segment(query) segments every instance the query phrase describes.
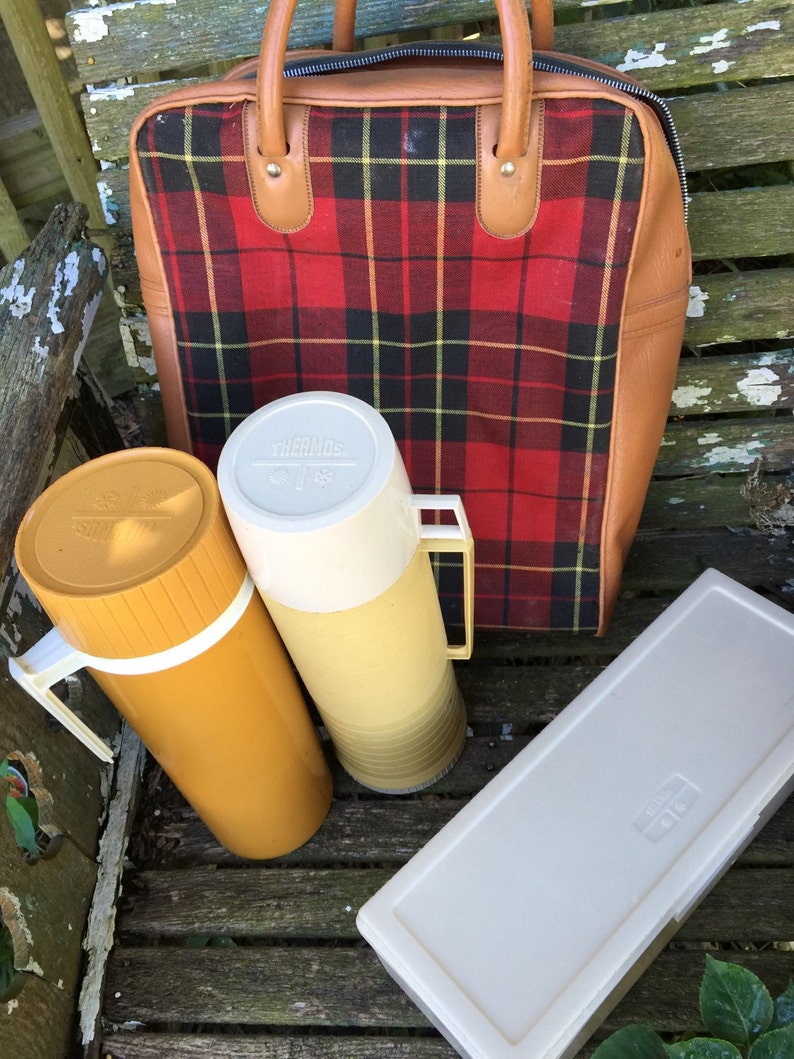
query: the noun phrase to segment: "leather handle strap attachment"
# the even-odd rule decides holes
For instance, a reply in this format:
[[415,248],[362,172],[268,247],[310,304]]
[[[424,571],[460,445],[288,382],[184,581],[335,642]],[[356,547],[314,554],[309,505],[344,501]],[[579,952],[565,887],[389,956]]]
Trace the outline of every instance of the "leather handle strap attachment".
[[[532,93],[532,42],[526,8],[522,0],[495,0],[504,49],[502,114],[496,153],[498,158],[507,160],[523,157],[528,149],[529,112]],[[267,159],[286,158],[289,148],[284,126],[283,73],[290,29],[298,0],[272,0],[265,23],[258,68],[257,87],[258,128],[257,141],[260,154]],[[334,22],[334,48],[349,50],[354,38],[356,0],[337,0]],[[536,40],[544,47],[551,44],[553,20],[550,0],[537,0],[534,9]]]

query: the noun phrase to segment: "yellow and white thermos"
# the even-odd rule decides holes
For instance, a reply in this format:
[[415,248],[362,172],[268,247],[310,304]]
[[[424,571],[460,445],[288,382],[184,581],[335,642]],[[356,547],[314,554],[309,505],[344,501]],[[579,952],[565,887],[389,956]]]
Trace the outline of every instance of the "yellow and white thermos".
[[[466,716],[451,660],[470,656],[473,618],[473,541],[459,496],[413,496],[401,455],[385,419],[364,401],[339,393],[309,392],[276,400],[249,416],[230,436],[221,454],[217,479],[231,525],[255,582],[328,731],[341,764],[357,781],[374,790],[396,793],[420,789],[435,781],[453,765],[465,742]],[[465,644],[448,646],[429,553],[455,551],[463,554]],[[446,510],[455,523],[424,525],[421,510]]]

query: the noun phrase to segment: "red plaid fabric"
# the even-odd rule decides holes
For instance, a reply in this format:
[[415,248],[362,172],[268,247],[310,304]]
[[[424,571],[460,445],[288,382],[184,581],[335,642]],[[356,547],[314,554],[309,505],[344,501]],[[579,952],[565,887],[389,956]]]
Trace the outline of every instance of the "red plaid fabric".
[[[346,390],[380,409],[396,436],[415,492],[461,493],[476,541],[476,616],[477,625],[594,630],[599,620],[599,552],[621,308],[643,180],[643,136],[630,110],[605,99],[550,99],[546,101],[540,211],[530,233],[511,240],[494,239],[479,226],[475,211],[475,110],[468,108],[312,109],[308,132],[315,214],[305,229],[287,236],[264,227],[253,210],[245,167],[240,106],[208,103],[164,111],[144,123],[136,142],[161,247],[173,312],[195,454],[214,467],[225,438],[246,415],[272,399],[302,390]],[[447,618],[459,620],[459,574],[442,566],[440,585]]]

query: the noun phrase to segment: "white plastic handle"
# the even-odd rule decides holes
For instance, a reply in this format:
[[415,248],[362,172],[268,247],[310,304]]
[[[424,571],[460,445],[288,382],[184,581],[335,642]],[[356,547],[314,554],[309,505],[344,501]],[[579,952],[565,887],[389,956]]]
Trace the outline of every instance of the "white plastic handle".
[[186,641],[166,650],[139,657],[118,659],[92,656],[69,645],[55,628],[22,656],[9,660],[10,673],[20,686],[100,759],[109,762],[113,760],[113,751],[51,691],[51,686],[84,667],[118,675],[133,675],[159,672],[189,661],[210,648],[231,630],[245,611],[254,593],[254,584],[250,575],[246,575],[236,596],[225,610],[208,626]]
[[421,524],[421,545],[427,552],[460,552],[463,558],[463,597],[465,642],[461,645],[448,645],[447,654],[450,659],[465,660],[471,657],[473,646],[474,618],[474,541],[460,495],[414,495],[412,499],[413,505],[417,510],[450,511],[455,516],[456,524]]
[[87,665],[89,657],[66,642],[57,630],[53,629],[21,657],[8,659],[10,673],[23,689],[101,760],[110,763],[113,759],[113,751],[51,691],[51,686]]

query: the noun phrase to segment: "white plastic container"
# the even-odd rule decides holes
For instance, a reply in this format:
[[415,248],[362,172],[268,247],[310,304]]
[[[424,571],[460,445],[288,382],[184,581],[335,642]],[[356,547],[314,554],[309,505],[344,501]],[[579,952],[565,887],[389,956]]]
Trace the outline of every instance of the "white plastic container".
[[357,925],[392,975],[462,1056],[477,1059],[556,1059],[573,1056],[694,907],[794,788],[794,616],[713,570],[706,572],[359,911]]

